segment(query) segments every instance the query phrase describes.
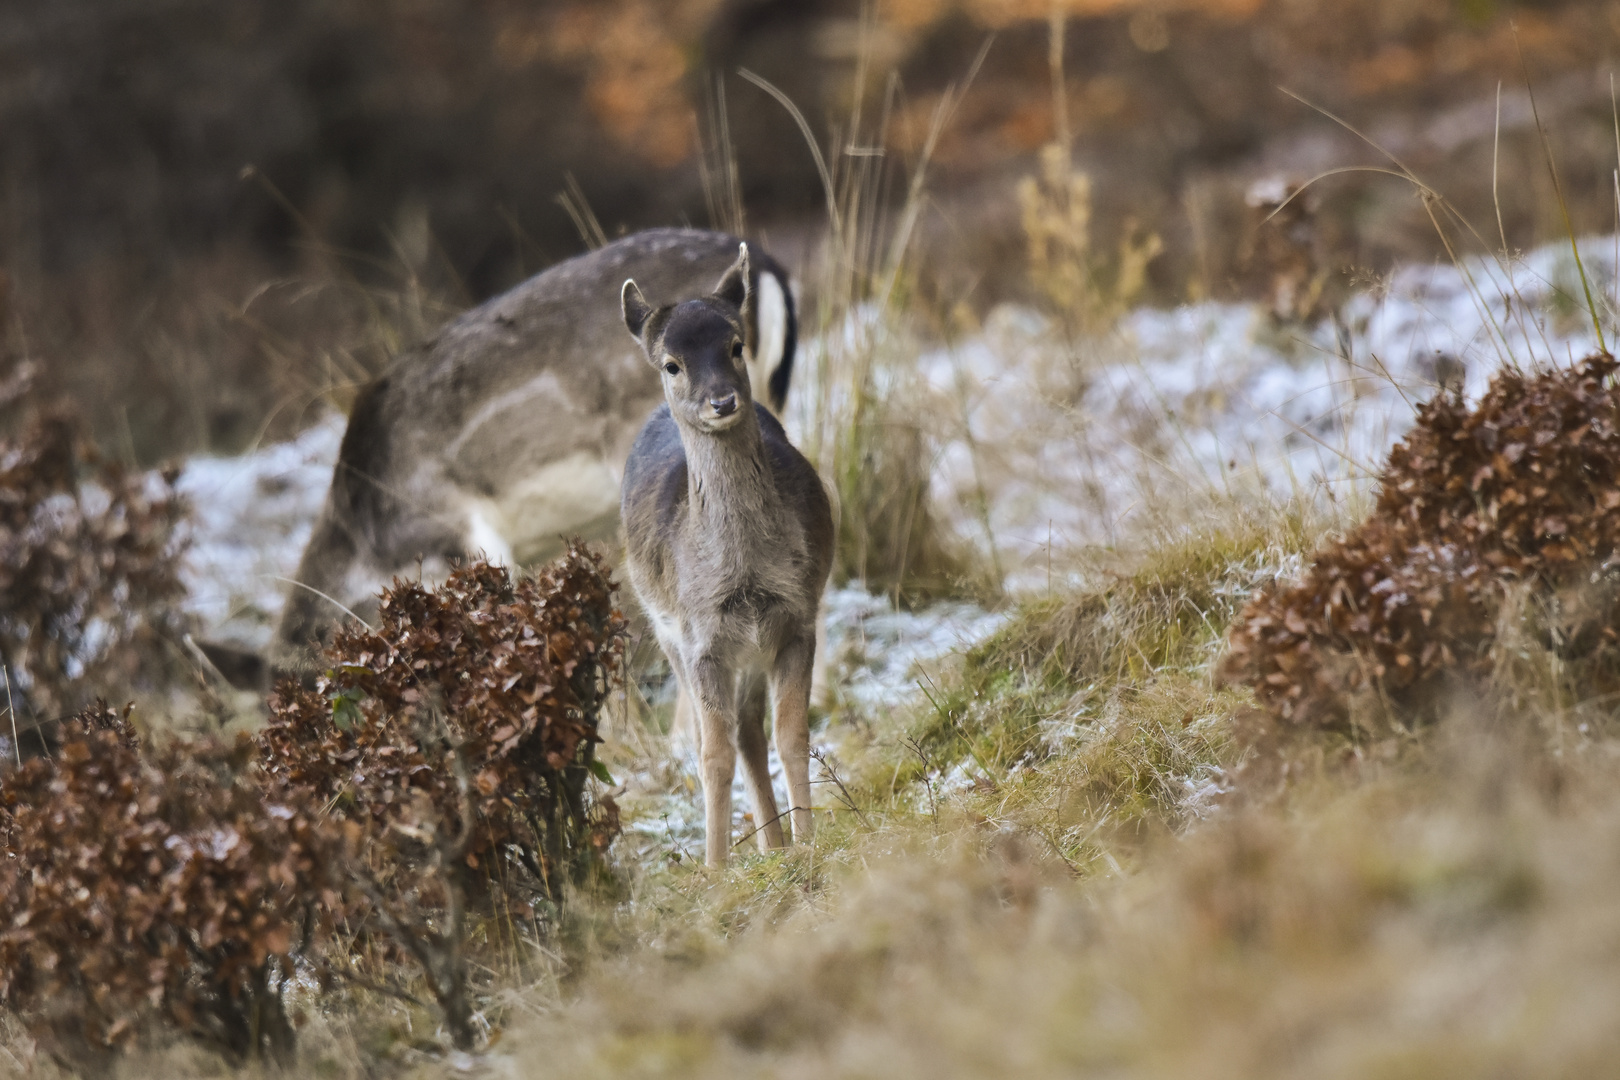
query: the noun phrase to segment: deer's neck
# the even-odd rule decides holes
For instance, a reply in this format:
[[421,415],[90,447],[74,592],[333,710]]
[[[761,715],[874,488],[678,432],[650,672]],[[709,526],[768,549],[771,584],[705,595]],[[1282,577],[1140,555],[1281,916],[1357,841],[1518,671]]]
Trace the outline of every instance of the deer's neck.
[[773,484],[759,421],[751,406],[738,424],[726,432],[709,433],[681,427],[680,432],[688,469],[688,503],[693,525],[723,543],[749,536],[757,537],[762,527],[768,529],[781,518],[776,508],[780,498]]

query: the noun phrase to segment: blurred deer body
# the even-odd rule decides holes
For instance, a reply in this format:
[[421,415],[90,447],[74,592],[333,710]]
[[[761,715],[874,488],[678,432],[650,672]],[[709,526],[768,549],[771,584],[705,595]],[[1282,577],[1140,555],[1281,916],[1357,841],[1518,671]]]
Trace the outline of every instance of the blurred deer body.
[[[443,576],[450,561],[480,553],[511,565],[538,562],[562,552],[562,533],[607,539],[616,529],[623,466],[638,428],[661,395],[660,383],[625,337],[610,297],[627,275],[641,277],[652,295],[671,302],[699,295],[731,264],[739,241],[723,234],[689,228],[641,232],[555,266],[454,320],[418,350],[402,358],[361,392],[352,411],[327,499],[301,560],[272,648],[272,666],[296,670],[347,609],[362,611],[394,575]],[[763,300],[742,326],[748,379],[755,394],[778,409],[786,394],[795,348],[795,315],[785,270],[765,258],[750,283]]]
[[819,603],[831,569],[834,531],[830,500],[812,465],[791,445],[777,420],[753,399],[744,343],[756,296],[746,244],[711,296],[654,309],[634,281],[626,281],[620,298],[626,324],[662,380],[665,401],[641,430],[626,465],[622,497],[629,575],[695,716],[705,802],[707,863],[724,863],[730,849],[731,787],[740,751],[762,849],[784,841],[769,774],[764,718],[767,689],[773,702],[775,738],[787,780],[793,837],[802,842],[811,837],[808,712]]

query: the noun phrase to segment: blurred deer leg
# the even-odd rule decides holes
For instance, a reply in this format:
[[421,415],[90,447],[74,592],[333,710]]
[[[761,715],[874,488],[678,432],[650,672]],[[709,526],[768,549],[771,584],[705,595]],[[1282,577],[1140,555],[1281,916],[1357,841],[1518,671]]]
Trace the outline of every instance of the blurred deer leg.
[[738,744],[755,819],[757,844],[762,852],[784,845],[783,829],[779,819],[769,771],[768,745],[765,729],[767,680],[757,674],[744,680],[738,692]]
[[731,838],[732,787],[737,755],[735,741],[735,680],[732,673],[715,660],[705,659],[697,663],[693,688],[700,740],[700,758],[705,810],[706,863],[710,866],[721,866],[728,860]]
[[785,648],[778,656],[772,679],[775,739],[786,777],[791,813],[793,842],[809,842],[813,833],[809,771],[809,698],[814,655],[814,638],[800,638]]

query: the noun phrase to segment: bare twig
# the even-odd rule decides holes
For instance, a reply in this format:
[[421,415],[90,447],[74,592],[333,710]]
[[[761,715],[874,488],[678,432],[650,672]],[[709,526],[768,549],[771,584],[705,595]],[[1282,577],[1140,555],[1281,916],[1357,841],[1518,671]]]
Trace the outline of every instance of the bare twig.
[[992,779],[992,770],[979,754],[969,735],[952,714],[936,696],[938,688],[925,673],[919,680],[918,685],[933,709],[963,741],[969,755],[987,779]]
[[438,934],[427,928],[408,925],[390,910],[384,890],[369,871],[354,867],[350,876],[370,901],[386,933],[416,961],[432,991],[456,1049],[471,1050],[476,1041],[470,1006],[466,998],[463,966],[460,962],[459,944],[450,933]]
[[914,736],[907,736],[902,742],[903,746],[918,756],[924,769],[923,780],[928,798],[931,819],[936,828],[938,824],[937,803],[932,777],[934,766],[931,759]]
[[[791,806],[780,812],[766,822],[757,826],[742,837],[731,846],[734,850],[762,830],[788,816],[796,808]],[[814,751],[811,756],[816,756]]]
[[16,722],[16,718],[9,676],[9,666],[0,662],[0,674],[4,674],[4,682],[7,699],[7,712],[10,719],[13,747],[17,765],[21,768],[20,745]]
[[[424,708],[420,724],[437,728],[431,735],[444,739],[449,748],[458,798],[456,831],[447,834],[447,823],[442,814],[427,828],[405,826],[395,822],[395,832],[427,845],[434,854],[434,866],[447,897],[447,911],[442,933],[418,922],[408,924],[390,909],[385,891],[369,871],[356,863],[349,874],[371,902],[385,931],[416,960],[435,998],[455,1048],[466,1051],[476,1046],[477,1035],[467,991],[466,964],[462,949],[465,927],[465,899],[459,873],[473,841],[476,812],[474,790],[463,746],[450,731],[437,707]],[[420,736],[425,744],[430,736],[425,732]]]
[[853,812],[868,829],[874,828],[871,821],[858,806],[842,779],[837,773],[835,765],[825,752],[818,748],[811,748],[810,757],[818,763],[825,774],[821,782],[834,784],[838,797],[849,810]]
[[328,964],[320,964],[317,969],[324,974],[329,974],[359,988],[400,1000],[424,1009],[431,1009],[430,1005],[404,989],[365,978],[347,969]]

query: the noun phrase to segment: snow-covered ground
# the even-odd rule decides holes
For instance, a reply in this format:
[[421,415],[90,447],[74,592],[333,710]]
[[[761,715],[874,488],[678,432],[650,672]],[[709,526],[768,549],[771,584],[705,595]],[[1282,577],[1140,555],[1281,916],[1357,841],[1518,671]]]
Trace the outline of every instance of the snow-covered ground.
[[[1507,270],[1489,261],[1406,268],[1349,301],[1336,318],[1312,328],[1278,327],[1258,307],[1213,303],[1134,311],[1106,340],[1068,347],[1043,315],[1009,306],[992,311],[980,335],[923,353],[917,363],[925,398],[918,407],[938,452],[933,491],[947,519],[968,538],[996,546],[1013,588],[1044,586],[1054,548],[1117,541],[1138,522],[1177,513],[1193,498],[1215,495],[1336,497],[1367,480],[1441,374],[1461,371],[1469,394],[1478,394],[1503,363],[1566,362],[1597,345],[1568,244],[1534,251]],[[179,484],[195,505],[194,541],[185,570],[193,608],[209,637],[262,648],[326,490],[344,426],[334,413],[296,439],[235,458],[197,458],[188,463]],[[994,631],[999,617],[961,602],[905,613],[855,587],[828,595],[828,646],[835,689],[848,706],[869,711],[893,708],[914,695],[918,672]],[[1616,238],[1593,238],[1581,244],[1588,276],[1606,311],[1614,309]],[[812,341],[806,349],[808,371],[826,351]]]
[[[943,404],[924,411],[938,418],[934,495],[964,535],[985,546],[993,542],[1014,588],[1041,586],[1054,548],[1119,542],[1140,526],[1162,525],[1201,500],[1222,496],[1342,498],[1366,483],[1440,379],[1462,373],[1468,394],[1477,395],[1502,364],[1564,363],[1592,352],[1597,343],[1569,244],[1541,248],[1506,268],[1492,261],[1404,268],[1351,299],[1335,318],[1313,327],[1281,327],[1256,306],[1215,303],[1134,312],[1105,340],[1068,348],[1041,314],[1011,307],[992,312],[981,335],[922,355],[922,375]],[[1613,323],[1615,237],[1583,240],[1581,256],[1606,323]]]
[[292,441],[274,444],[235,458],[197,457],[188,460],[177,485],[193,504],[192,543],[184,568],[190,608],[202,623],[207,637],[257,650],[266,647],[284,601],[285,580],[292,576],[326,494],[346,421],[334,411]]
[[886,598],[873,595],[857,586],[830,590],[824,602],[827,627],[827,662],[830,694],[838,700],[869,715],[892,709],[913,700],[922,679],[933,676],[939,663],[988,637],[1005,622],[1005,616],[962,601],[939,602],[921,611],[897,611]]
[[[826,687],[822,697],[846,714],[866,721],[910,702],[928,681],[938,677],[942,667],[1002,626],[1007,617],[964,602],[942,602],[922,611],[901,611],[858,586],[830,589],[823,606],[826,618]],[[696,748],[690,741],[675,740],[675,761],[622,777],[629,791],[627,831],[648,856],[675,850],[701,858],[703,847],[703,815]],[[734,834],[740,836],[752,826],[741,768],[733,783]],[[815,733],[813,744],[835,764],[840,738],[851,730],[847,724]],[[785,806],[786,789],[778,757],[772,751],[771,767],[779,804]],[[822,779],[822,767],[812,764],[812,781]]]

